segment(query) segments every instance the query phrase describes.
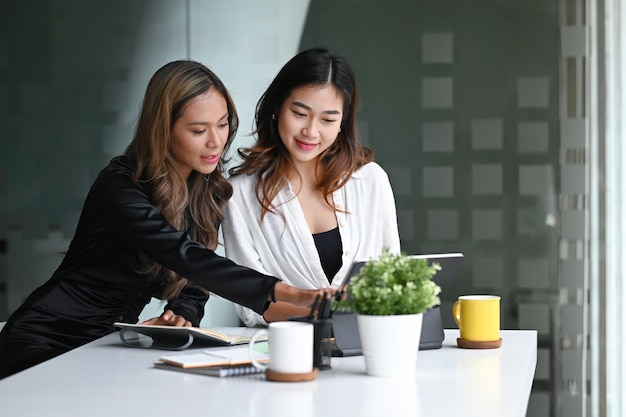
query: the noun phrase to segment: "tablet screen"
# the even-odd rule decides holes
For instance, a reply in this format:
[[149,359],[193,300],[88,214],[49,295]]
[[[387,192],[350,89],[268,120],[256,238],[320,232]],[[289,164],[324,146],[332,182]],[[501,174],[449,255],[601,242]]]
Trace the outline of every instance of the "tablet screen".
[[[445,289],[450,287],[462,264],[464,257],[463,253],[444,253],[440,254],[421,254],[409,255],[414,258],[427,259],[430,265],[435,262],[441,266],[441,270],[437,272],[433,278],[433,281],[441,287],[442,291]],[[355,261],[352,265],[348,273],[339,288],[341,290],[345,290],[346,285],[350,282],[350,279],[358,274],[361,268],[365,265],[366,261]]]

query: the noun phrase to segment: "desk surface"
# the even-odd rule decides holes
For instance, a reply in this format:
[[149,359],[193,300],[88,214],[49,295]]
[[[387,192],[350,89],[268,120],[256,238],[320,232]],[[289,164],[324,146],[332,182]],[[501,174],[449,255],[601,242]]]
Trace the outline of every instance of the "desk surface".
[[187,416],[202,415],[225,416],[300,416],[380,416],[388,415],[421,417],[438,416],[488,417],[493,416],[525,416],[536,365],[537,336],[535,331],[502,331],[503,344],[499,350],[469,350],[456,348],[457,330],[445,330],[446,338],[442,349],[419,351],[416,378],[386,378],[367,376],[363,357],[333,358],[332,370],[321,371],[315,381],[295,383],[268,382],[262,374],[227,378],[209,377],[155,369],[151,365],[164,351],[122,347],[115,333],[47,362],[0,381],[0,409],[3,416],[120,416]]

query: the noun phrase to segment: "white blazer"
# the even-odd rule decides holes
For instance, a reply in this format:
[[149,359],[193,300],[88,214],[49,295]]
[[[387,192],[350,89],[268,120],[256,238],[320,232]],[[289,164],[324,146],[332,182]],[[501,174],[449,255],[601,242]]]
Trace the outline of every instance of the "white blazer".
[[[280,191],[273,202],[279,214],[268,213],[260,223],[261,208],[255,195],[255,176],[240,175],[230,179],[234,192],[225,209],[222,229],[226,256],[237,263],[276,277],[293,286],[305,289],[314,289],[328,287],[329,283],[324,271],[310,230],[298,201],[290,185]],[[378,257],[386,246],[393,253],[400,253],[400,244],[394,195],[386,172],[376,162],[370,162],[355,172],[345,186],[332,195],[337,208],[343,211],[336,214],[343,248],[342,266],[333,279],[331,287],[338,288],[353,262]],[[237,313],[246,326],[267,325],[262,316],[248,309],[235,304]]]

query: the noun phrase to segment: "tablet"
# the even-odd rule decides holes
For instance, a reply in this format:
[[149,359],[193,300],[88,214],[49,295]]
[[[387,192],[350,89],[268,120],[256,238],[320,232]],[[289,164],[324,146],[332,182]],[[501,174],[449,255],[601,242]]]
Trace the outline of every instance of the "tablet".
[[443,292],[446,289],[450,288],[461,267],[464,257],[462,253],[444,253],[440,254],[411,255],[412,258],[427,259],[430,264],[437,263],[441,266],[441,270],[436,273],[433,277],[432,280],[440,286]]
[[[333,356],[347,356],[362,355],[362,350],[356,317],[355,313],[337,312],[333,316],[333,332],[335,339],[335,345],[333,349]],[[436,283],[441,287],[442,292],[449,288],[457,275],[462,264],[464,257],[462,253],[444,253],[440,254],[431,254],[409,255],[413,257],[428,260],[429,264],[436,262],[440,264],[441,268],[432,279]],[[424,313],[422,325],[419,350],[437,349],[442,347],[442,343],[445,337],[439,306],[435,306]],[[365,265],[366,261],[358,261],[353,263],[352,267],[339,288],[345,289],[351,278],[357,275],[361,268]]]
[[[408,255],[413,258],[427,259],[430,265],[436,262],[441,266],[441,270],[436,273],[432,279],[437,284],[441,287],[442,291],[450,287],[462,264],[464,257],[463,253],[443,253],[439,254],[420,254]],[[357,275],[362,267],[365,265],[366,261],[355,261],[348,272],[339,288],[344,290],[351,278]]]

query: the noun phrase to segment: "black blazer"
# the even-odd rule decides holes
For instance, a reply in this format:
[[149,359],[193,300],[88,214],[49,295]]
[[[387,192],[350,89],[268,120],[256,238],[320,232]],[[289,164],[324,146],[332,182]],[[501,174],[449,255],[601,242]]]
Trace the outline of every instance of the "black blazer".
[[141,267],[139,253],[143,252],[162,265],[187,278],[190,282],[177,299],[166,306],[198,326],[204,312],[204,305],[208,298],[198,287],[202,287],[232,301],[249,307],[261,314],[266,310],[269,293],[278,279],[238,265],[191,239],[187,232],[174,229],[151,202],[145,185],[131,181],[133,169],[126,157],[120,156],[113,159],[101,172],[88,193],[73,240],[63,261],[50,279],[32,293],[11,316],[0,334],[0,360],[5,346],[17,342],[54,350],[56,355],[115,331],[113,323],[117,321],[136,323],[139,315],[152,296],[159,298],[165,285],[137,272]]

